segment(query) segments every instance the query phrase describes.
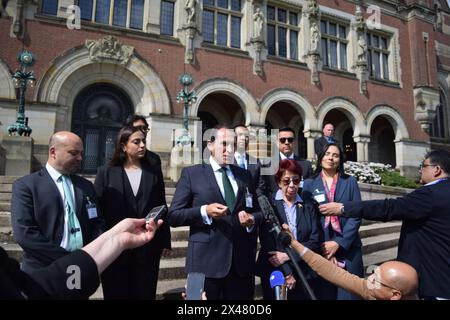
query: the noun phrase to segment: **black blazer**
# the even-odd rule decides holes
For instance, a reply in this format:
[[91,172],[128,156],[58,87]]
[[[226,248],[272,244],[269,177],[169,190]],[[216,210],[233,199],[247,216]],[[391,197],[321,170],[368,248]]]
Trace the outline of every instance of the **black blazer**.
[[[303,180],[310,178],[313,173],[312,168],[311,162],[307,160],[303,159],[300,159],[298,156],[294,155],[294,159],[300,166],[302,170],[302,174]],[[266,190],[269,194],[271,196],[276,192],[277,192],[279,188],[277,183],[276,182],[275,177],[275,173],[274,175],[270,175],[266,176],[268,181]],[[301,192],[301,188],[299,188],[299,195]],[[281,163],[281,158],[279,160]]]
[[[94,185],[98,196],[98,202],[105,218],[107,229],[109,229],[117,223],[125,218],[144,218],[152,208],[166,204],[165,195],[164,183],[157,167],[142,164],[142,176],[138,192],[135,198],[125,171],[122,166],[112,166],[106,165],[99,168],[96,177]],[[160,251],[164,248],[171,249],[171,243],[170,228],[168,223],[164,223],[156,234],[153,240],[145,245],[138,251]]]
[[[306,247],[316,252],[320,252],[320,245],[321,241],[320,232],[320,225],[317,213],[312,203],[302,203],[297,205],[296,210],[296,224],[297,240]],[[258,257],[256,270],[258,276],[270,275],[271,272],[276,269],[268,260],[270,256],[267,252],[274,251],[286,252],[283,246],[275,239],[274,235],[269,232],[269,225],[265,224],[261,225],[260,238],[261,248]],[[279,220],[280,224],[288,223],[282,200],[275,200],[273,196],[272,201],[274,208]],[[318,276],[302,261],[298,253],[294,251],[294,256],[306,278],[310,279]],[[291,273],[297,278],[297,274],[292,263],[288,261],[279,267],[285,276]]]
[[[260,160],[251,156],[246,153],[247,169],[250,173],[256,190],[256,196],[265,195],[266,191],[265,180],[261,175],[261,165]],[[234,164],[237,166],[236,158],[234,158]]]
[[[41,170],[17,180],[13,185],[11,204],[11,216],[14,239],[24,250],[22,269],[26,272],[31,272],[36,269],[44,267],[69,252],[59,246],[63,238],[64,222],[64,205],[60,192],[46,169],[42,168]],[[70,175],[74,187],[76,212],[81,227],[84,246],[95,238],[104,230],[104,221],[101,216],[101,211],[97,210],[98,218],[89,219],[86,207],[88,197],[91,202],[96,201],[96,193],[91,182],[77,175]]]
[[351,202],[344,202],[345,214],[352,217],[360,217],[371,220],[382,221],[403,220],[398,248],[398,259],[411,265],[417,270],[419,277],[419,295],[424,296],[432,296],[450,299],[450,187],[450,180],[445,180],[436,184],[422,187],[403,197],[392,199]]
[[[214,219],[212,224],[208,225],[203,222],[201,211],[201,206],[213,203],[219,203],[226,205],[214,175],[211,165],[201,164],[183,169],[172,201],[168,219],[171,227],[190,226],[189,240],[186,261],[186,272],[200,272],[211,278],[223,278],[228,274],[233,262],[236,272],[242,277],[254,274],[254,268],[256,252],[258,225],[263,221],[250,173],[246,170],[236,166],[229,165],[238,184],[238,191],[235,205],[231,213],[225,217],[218,219]],[[255,218],[255,226],[250,234],[239,222],[238,213],[243,210],[253,214]],[[253,208],[246,207],[245,194],[247,187],[253,198]]]
[[[319,138],[317,138],[314,142],[315,155],[316,154],[318,156],[325,146],[329,144],[327,139],[323,136]],[[339,141],[333,137],[335,143],[339,145]]]

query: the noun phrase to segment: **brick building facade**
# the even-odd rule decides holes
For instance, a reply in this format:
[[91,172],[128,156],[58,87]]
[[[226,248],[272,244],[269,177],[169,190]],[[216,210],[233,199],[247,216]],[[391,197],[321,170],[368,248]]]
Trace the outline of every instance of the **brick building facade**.
[[[35,87],[28,89],[26,114],[33,132],[35,165],[45,164],[49,136],[60,129],[78,132],[85,142],[84,172],[91,172],[111,154],[116,133],[127,114],[134,113],[145,114],[151,127],[148,139],[149,148],[160,153],[167,168],[177,129],[182,129],[183,106],[175,101],[180,88],[179,77],[185,71],[195,78],[191,87],[199,98],[189,109],[189,130],[200,148],[203,130],[218,123],[230,125],[245,123],[255,130],[277,128],[288,125],[295,129],[299,138],[298,153],[306,158],[314,159],[313,141],[320,135],[324,122],[335,124],[337,138],[342,141],[350,160],[390,163],[408,174],[416,174],[418,163],[429,148],[450,147],[450,10],[446,1],[428,0],[379,1],[249,0],[122,0],[21,0],[6,2],[0,22],[0,101],[1,135],[5,135],[7,126],[15,121],[17,102],[11,76],[18,66],[17,55],[23,48],[31,51],[37,60],[32,68],[38,80]],[[72,9],[74,4],[80,8],[81,29],[73,28]]]

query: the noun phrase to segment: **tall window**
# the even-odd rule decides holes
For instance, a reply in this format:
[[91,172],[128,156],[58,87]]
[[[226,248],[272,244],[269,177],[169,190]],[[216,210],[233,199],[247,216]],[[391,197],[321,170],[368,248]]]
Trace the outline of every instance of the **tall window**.
[[242,17],[241,8],[241,0],[203,0],[203,13],[202,26],[203,38],[205,42],[217,44],[218,45],[239,48],[241,47],[241,21]]
[[267,6],[267,18],[268,22],[267,27],[267,31],[268,53],[271,55],[277,56],[294,60],[298,60],[298,54],[299,14],[298,12],[282,8],[271,6]]
[[143,22],[144,4],[145,0],[79,0],[79,4],[81,11],[81,19],[93,22],[110,25],[135,29],[142,30],[143,28]]
[[446,124],[445,117],[446,106],[445,97],[444,95],[441,91],[440,96],[440,103],[437,107],[436,110],[436,115],[432,124],[431,129],[431,135],[434,137],[441,138],[445,138],[445,122]]
[[347,70],[347,26],[342,24],[330,21],[321,20],[321,44],[322,56],[323,64],[328,67],[334,69]]
[[160,25],[160,34],[164,35],[168,35],[172,36],[173,35],[174,13],[174,2],[168,1],[161,1]]
[[58,0],[43,0],[42,3],[41,12],[44,14],[53,15],[57,15],[58,7]]
[[389,45],[387,37],[383,36],[373,33],[368,32],[367,35],[368,57],[367,56],[369,71],[370,69],[370,75],[375,78],[389,80],[389,55],[390,53],[388,49]]

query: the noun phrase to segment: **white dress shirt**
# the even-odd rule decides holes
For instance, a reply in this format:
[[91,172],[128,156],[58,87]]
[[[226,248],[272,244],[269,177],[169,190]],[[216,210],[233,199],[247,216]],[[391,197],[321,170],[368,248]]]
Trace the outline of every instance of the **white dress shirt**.
[[[46,169],[53,181],[56,185],[63,201],[63,205],[65,203],[63,186],[62,182],[59,178],[64,175],[47,163],[46,164]],[[64,218],[64,227],[63,236],[62,240],[60,244],[61,247],[67,250],[69,249],[68,237],[69,233],[68,213],[68,209],[69,208],[65,207]],[[73,203],[75,212],[76,212],[76,203],[74,191],[74,187],[70,177],[67,181],[72,194]]]
[[282,160],[289,159],[294,160],[294,153],[290,153],[292,154],[289,156],[287,156],[280,152],[279,155],[280,153],[280,159]]
[[236,160],[237,165],[240,166],[240,163],[243,161],[245,169],[248,169],[248,165],[246,156],[245,152],[244,154],[241,154],[236,151],[234,155],[234,156]]

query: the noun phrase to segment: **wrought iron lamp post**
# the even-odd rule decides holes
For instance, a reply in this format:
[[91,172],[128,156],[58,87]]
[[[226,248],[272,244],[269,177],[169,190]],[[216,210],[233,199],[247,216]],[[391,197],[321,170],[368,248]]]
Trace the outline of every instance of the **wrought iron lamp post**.
[[183,145],[189,145],[192,143],[192,139],[189,134],[188,123],[188,107],[197,101],[197,97],[195,91],[189,91],[189,87],[193,81],[192,76],[186,73],[185,73],[180,76],[179,81],[183,86],[183,88],[177,95],[177,103],[184,102],[183,125],[184,129],[183,130],[183,134],[177,139],[176,143]]
[[19,54],[18,59],[20,65],[20,69],[16,71],[12,77],[13,81],[15,87],[19,89],[19,104],[16,122],[8,127],[8,131],[10,135],[15,132],[20,136],[30,136],[32,129],[28,125],[28,118],[25,117],[25,95],[28,84],[33,88],[36,79],[32,71],[27,71],[27,68],[33,65],[34,61],[34,58],[31,52],[25,50]]

